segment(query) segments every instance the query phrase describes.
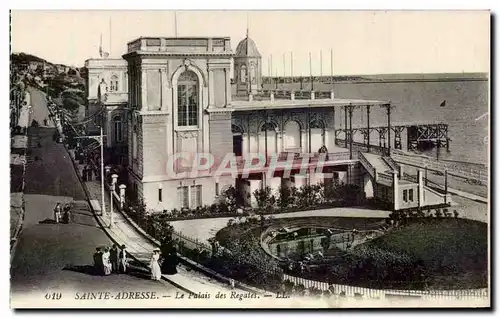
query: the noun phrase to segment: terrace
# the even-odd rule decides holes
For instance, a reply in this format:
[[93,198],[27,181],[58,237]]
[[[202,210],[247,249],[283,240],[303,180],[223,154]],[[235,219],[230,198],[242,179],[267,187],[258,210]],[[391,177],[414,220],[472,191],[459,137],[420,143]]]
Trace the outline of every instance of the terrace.
[[247,111],[270,108],[275,109],[294,108],[337,107],[350,106],[354,107],[359,106],[385,106],[391,103],[388,101],[370,100],[350,99],[343,99],[335,98],[333,91],[302,91],[280,90],[262,90],[255,94],[241,95],[232,96],[232,105],[235,111]]
[[128,47],[127,54],[136,53],[143,53],[154,54],[154,52],[162,54],[181,54],[185,55],[190,53],[219,54],[227,54],[232,55],[232,52],[229,37],[192,37],[186,38],[146,37],[142,37],[128,43]]

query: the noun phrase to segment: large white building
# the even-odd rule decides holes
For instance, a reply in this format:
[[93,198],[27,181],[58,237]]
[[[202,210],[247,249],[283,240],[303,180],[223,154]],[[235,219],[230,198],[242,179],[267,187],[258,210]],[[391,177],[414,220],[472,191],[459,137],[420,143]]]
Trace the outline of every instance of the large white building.
[[[127,151],[128,186],[134,195],[143,200],[150,210],[167,210],[212,204],[223,188],[230,185],[235,186],[246,203],[251,204],[253,191],[266,185],[276,190],[280,186],[300,186],[308,182],[329,184],[335,178],[361,186],[367,197],[375,197],[393,204],[395,209],[443,203],[448,199],[424,187],[420,176],[418,184],[403,180],[400,169],[389,157],[366,155],[336,145],[335,112],[344,112],[347,126],[347,113],[351,116],[353,107],[370,108],[390,107],[390,102],[336,99],[333,92],[291,91],[266,91],[262,89],[262,69],[261,56],[254,42],[248,36],[238,44],[235,54],[231,48],[230,39],[225,37],[183,38],[143,37],[129,42],[123,60],[97,59],[87,61],[88,75],[89,114],[105,114],[104,126],[108,135],[107,146],[111,149],[123,145]],[[228,153],[236,156],[237,174],[215,175],[212,170],[185,176],[193,167],[185,164],[169,173],[169,160],[178,153],[197,154],[211,154],[218,164]],[[262,153],[266,158],[266,167],[273,156],[279,159],[275,169],[253,168],[244,174],[245,160],[247,153]],[[328,154],[326,162],[320,163],[318,156],[320,148],[326,148]],[[232,95],[231,78],[231,66],[234,62],[234,76],[236,95]],[[304,154],[310,153],[314,156],[306,161],[306,169],[301,170]],[[292,160],[286,163],[290,153]]]

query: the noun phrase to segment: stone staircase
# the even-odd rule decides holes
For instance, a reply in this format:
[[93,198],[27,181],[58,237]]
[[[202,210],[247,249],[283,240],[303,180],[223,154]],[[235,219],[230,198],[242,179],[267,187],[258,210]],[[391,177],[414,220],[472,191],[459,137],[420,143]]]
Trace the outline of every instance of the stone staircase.
[[397,172],[399,175],[399,166],[389,157],[384,157],[377,155],[369,153],[364,153],[360,152],[358,156],[360,162],[366,170],[375,181],[375,182],[390,186],[392,185],[393,172]]

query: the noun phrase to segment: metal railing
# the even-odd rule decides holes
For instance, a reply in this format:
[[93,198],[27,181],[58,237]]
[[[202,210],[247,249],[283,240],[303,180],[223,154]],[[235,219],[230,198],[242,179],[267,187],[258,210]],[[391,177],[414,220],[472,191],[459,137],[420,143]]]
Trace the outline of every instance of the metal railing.
[[358,158],[360,162],[363,166],[374,179],[377,180],[377,177],[376,170],[373,166],[366,158],[363,154],[362,152],[358,152]]
[[316,281],[284,274],[283,277],[283,281],[288,281],[293,283],[296,285],[301,285],[307,288],[312,288],[325,291],[334,289],[335,294],[342,294],[346,296],[365,296],[371,298],[383,298],[388,295],[391,296],[419,296],[423,298],[434,298],[439,299],[443,298],[464,299],[488,298],[488,289],[475,289],[453,290],[415,290],[393,289],[375,289],[363,287],[326,283],[326,282]]

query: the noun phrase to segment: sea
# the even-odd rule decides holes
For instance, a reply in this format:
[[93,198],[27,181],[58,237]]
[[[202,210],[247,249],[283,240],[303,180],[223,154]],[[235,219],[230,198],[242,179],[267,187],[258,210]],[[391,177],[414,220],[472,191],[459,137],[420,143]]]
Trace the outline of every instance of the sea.
[[[448,124],[448,136],[451,140],[448,152],[445,148],[439,149],[439,157],[436,148],[425,151],[424,154],[442,159],[483,164],[488,165],[489,157],[489,83],[487,79],[460,79],[446,78],[442,80],[389,81],[379,82],[358,82],[334,83],[335,98],[379,100],[390,101],[394,107],[391,118],[392,124],[413,122],[440,121]],[[387,124],[386,110],[382,108],[372,107],[370,115],[370,125]],[[355,110],[353,116],[353,125],[366,125],[366,108]],[[335,118],[336,127],[344,127],[344,111],[336,111]],[[333,85],[316,83],[314,85],[315,91],[331,90]],[[289,86],[292,84],[279,84],[277,89],[289,89],[283,85]],[[309,84],[304,84],[304,89],[308,88]],[[363,137],[358,136],[353,140]],[[441,107],[443,100],[445,105]]]

